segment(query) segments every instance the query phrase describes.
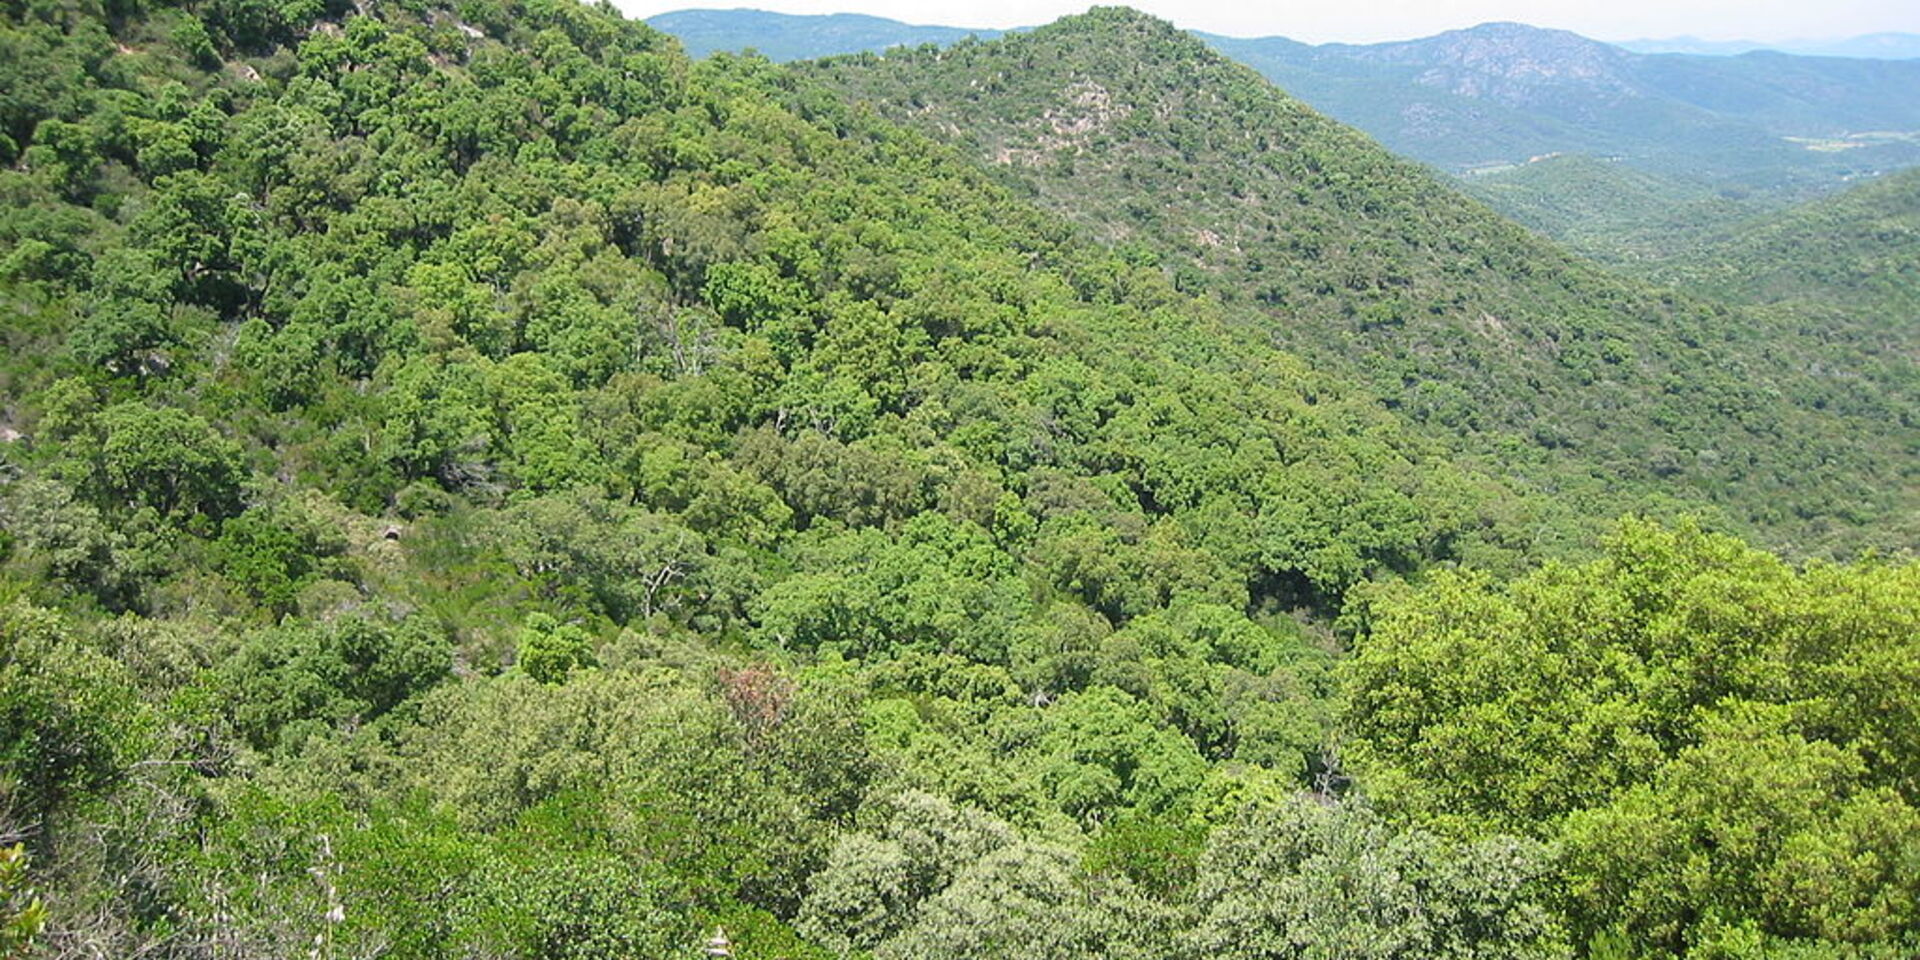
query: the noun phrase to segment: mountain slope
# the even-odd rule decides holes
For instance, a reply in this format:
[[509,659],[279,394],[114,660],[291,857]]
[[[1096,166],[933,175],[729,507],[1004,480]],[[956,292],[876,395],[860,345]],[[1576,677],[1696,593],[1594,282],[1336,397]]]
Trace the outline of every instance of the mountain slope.
[[1920,169],[1893,175],[1778,214],[1746,220],[1675,257],[1660,270],[1667,279],[1733,299],[1764,303],[1798,302],[1845,308],[1855,312],[1881,312],[1888,327],[1913,329],[1920,326]]
[[1649,172],[1621,162],[1600,160],[1580,153],[1544,157],[1509,168],[1478,173],[1461,178],[1460,188],[1505,215],[1591,259],[1637,269],[1695,248],[1717,232],[1769,211],[1771,204],[1691,178]]
[[[0,905],[0,954],[57,958],[365,957],[606,960],[727,954],[749,960],[1350,956],[1359,936],[1375,958],[1646,956],[1901,954],[1920,928],[1911,863],[1920,860],[1920,640],[1914,563],[1792,564],[1721,536],[1629,518],[1599,545],[1581,536],[1611,504],[1521,489],[1412,427],[1348,375],[1278,352],[1227,286],[1143,241],[1110,248],[952,148],[757,57],[690,62],[665,35],[577,2],[132,5],[58,0],[0,8],[0,304]],[[1348,261],[1487,304],[1499,279],[1559,310],[1594,294],[1590,275],[1527,277],[1571,265],[1458,197],[1422,204],[1425,176],[1256,86],[1226,92],[1313,137],[1291,148],[1302,242],[1364,244]],[[1125,42],[1166,28],[1111,12],[1061,28],[1187,73],[1204,108],[1216,64]],[[1082,136],[1127,105],[1080,80],[1037,136]],[[1202,110],[1177,146],[1211,160],[1221,133]],[[1416,256],[1453,230],[1450,287]],[[1503,474],[1529,470],[1520,442],[1483,452]],[[1655,316],[1692,331],[1702,317],[1685,305]]]
[[[1847,375],[1804,375],[1802,362],[1826,348],[1720,308],[1675,299],[1585,267],[1448,190],[1428,174],[1317,114],[1164,23],[1121,10],[1102,10],[1027,34],[943,52],[823,61],[810,69],[820,81],[887,114],[958,143],[1052,210],[1096,230],[1110,242],[1160,260],[1183,289],[1212,291],[1260,324],[1277,343],[1362,378],[1407,414],[1471,452],[1509,451],[1500,464],[1575,497],[1649,489],[1685,490],[1735,506],[1755,523],[1781,523],[1817,540],[1843,527],[1817,518],[1834,504],[1899,517],[1915,491],[1908,419],[1886,414],[1914,402],[1902,383],[1862,398]],[[1802,484],[1844,462],[1860,482],[1816,493]]]
[[[33,857],[8,856],[0,926],[33,926],[23,887],[46,892],[48,956],[471,956],[608,960],[685,955],[723,926],[745,957],[1058,955],[1063,925],[1082,955],[1171,956],[1186,918],[1162,905],[1203,880],[1182,867],[1250,795],[1287,802],[1332,770],[1334,616],[1363,584],[1454,563],[1517,568],[1553,504],[1458,463],[1348,380],[1278,353],[1152,268],[1095,245],[929,138],[799,89],[793,75],[748,57],[690,63],[666,35],[574,2],[107,9],[79,1],[0,10],[1,195],[0,337],[0,831]],[[1456,924],[1421,941],[1537,939],[1550,955],[1556,931]],[[1455,848],[1429,844],[1407,870],[1454,869]],[[1534,913],[1530,878],[1497,893]],[[867,870],[875,852],[911,889]]]

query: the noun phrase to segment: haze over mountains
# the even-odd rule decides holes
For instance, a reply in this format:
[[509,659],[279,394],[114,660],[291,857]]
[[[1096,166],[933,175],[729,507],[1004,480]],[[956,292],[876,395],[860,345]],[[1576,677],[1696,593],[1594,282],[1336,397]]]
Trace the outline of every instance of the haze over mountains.
[[697,9],[663,13],[647,19],[649,24],[680,39],[690,57],[701,58],[718,51],[741,51],[750,48],[777,62],[932,43],[946,45],[973,36],[984,40],[1000,36],[1003,31],[937,26],[917,26],[890,19],[860,14],[797,15],[746,9],[717,10]]
[[1390,148],[1456,173],[1526,162],[1541,155],[1574,152],[1618,159],[1650,171],[1730,180],[1764,188],[1809,178],[1867,175],[1920,160],[1920,61],[1841,60],[1762,53],[1731,57],[1635,54],[1567,32],[1496,22],[1413,41],[1380,44],[1306,46],[1282,39],[1205,38],[1219,50],[1258,69],[1277,85],[1334,117],[1368,131]]
[[1920,57],[1920,35],[1897,32],[1880,32],[1853,37],[1822,40],[1807,39],[1765,43],[1739,40],[1715,41],[1686,36],[1658,39],[1618,41],[1614,45],[1640,53],[1678,53],[1723,56],[1730,56],[1759,51],[1770,51],[1807,56],[1854,57],[1885,59],[1909,59]]

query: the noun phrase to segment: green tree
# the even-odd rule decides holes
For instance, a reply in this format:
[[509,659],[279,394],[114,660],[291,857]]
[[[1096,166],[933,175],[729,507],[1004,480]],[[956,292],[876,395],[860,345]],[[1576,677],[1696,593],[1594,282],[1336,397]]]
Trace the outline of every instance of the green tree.
[[10,848],[0,848],[0,956],[26,957],[46,924],[46,907],[31,884],[28,872],[31,860],[22,845],[16,844]]
[[139,756],[154,722],[125,667],[70,637],[71,627],[55,614],[15,600],[0,608],[0,779],[0,804],[14,823],[29,827],[36,847],[48,841],[62,821],[55,817],[65,804],[107,791],[125,775],[126,766]]
[[927,898],[947,888],[958,871],[1015,841],[1011,827],[989,816],[921,791],[904,791],[867,805],[861,816],[868,828],[842,836],[831,849],[824,865],[810,879],[796,927],[814,940],[837,951],[871,950],[903,931]]
[[208,679],[209,693],[233,729],[256,750],[295,752],[308,739],[342,734],[375,723],[446,678],[452,666],[447,638],[421,617],[394,623],[363,615],[317,624],[292,621],[250,632],[232,655],[217,666]]
[[110,505],[135,504],[150,507],[164,515],[196,513],[217,519],[234,512],[239,504],[240,485],[246,473],[238,446],[220,434],[203,418],[183,410],[135,401],[111,406],[99,414],[96,424],[102,436],[99,449],[101,495]]
[[922,907],[911,926],[874,952],[885,960],[930,960],[947,957],[1013,958],[1039,956],[1095,956],[1125,958],[1165,957],[1172,951],[1173,912],[1142,897],[1124,879],[1090,877],[1079,869],[1078,858],[1069,850],[1041,844],[1020,843],[995,851],[960,871],[951,884]]
[[530,677],[542,683],[563,682],[574,668],[589,668],[597,665],[591,635],[574,623],[562,624],[547,614],[532,614],[519,634],[517,664]]
[[1595,935],[1616,931],[1639,949],[1708,955],[1753,932],[1836,944],[1888,942],[1920,928],[1920,811],[1892,790],[1866,786],[1865,765],[1857,754],[1828,742],[1810,741],[1790,731],[1788,711],[1749,706],[1729,708],[1706,721],[1699,744],[1681,752],[1649,779],[1605,804],[1572,815],[1565,832],[1568,890],[1580,928]]
[[1546,850],[1538,844],[1501,837],[1456,847],[1423,832],[1398,832],[1362,806],[1297,797],[1272,806],[1252,807],[1212,836],[1198,870],[1194,897],[1201,921],[1187,936],[1186,948],[1192,955],[1243,958],[1563,958],[1571,955],[1547,904],[1543,879],[1549,874]]

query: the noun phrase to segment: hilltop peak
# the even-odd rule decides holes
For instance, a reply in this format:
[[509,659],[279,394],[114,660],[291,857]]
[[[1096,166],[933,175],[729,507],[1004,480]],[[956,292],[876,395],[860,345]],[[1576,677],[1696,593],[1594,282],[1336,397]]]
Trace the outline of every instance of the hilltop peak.
[[1442,32],[1439,37],[1466,35],[1488,38],[1526,40],[1551,40],[1561,42],[1576,42],[1583,45],[1602,46],[1606,44],[1564,29],[1542,27],[1516,21],[1487,21],[1468,27]]
[[1113,38],[1127,38],[1137,40],[1190,40],[1190,35],[1170,22],[1159,17],[1126,6],[1095,6],[1083,13],[1064,17],[1032,32],[1060,36],[1090,34]]

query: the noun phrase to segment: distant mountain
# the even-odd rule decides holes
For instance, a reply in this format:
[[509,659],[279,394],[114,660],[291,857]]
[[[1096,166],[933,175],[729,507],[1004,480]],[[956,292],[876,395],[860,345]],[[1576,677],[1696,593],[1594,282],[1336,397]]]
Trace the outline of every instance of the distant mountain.
[[1280,38],[1246,40],[1212,36],[1207,41],[1328,114],[1366,130],[1391,148],[1456,173],[1502,166],[1557,153],[1581,153],[1621,159],[1643,169],[1732,182],[1751,190],[1818,189],[1852,175],[1896,169],[1920,160],[1920,62],[1797,57],[1778,53],[1750,53],[1732,57],[1639,54],[1567,32],[1496,22],[1413,41],[1380,44],[1308,46]]
[[1001,35],[1002,31],[935,26],[918,26],[884,18],[855,14],[791,15],[748,9],[718,10],[695,9],[660,14],[647,20],[650,26],[677,37],[691,57],[700,58],[714,52],[752,49],[777,62],[932,43],[944,46],[972,36],[987,40]]
[[1770,51],[1807,56],[1850,57],[1884,59],[1920,59],[1920,34],[1885,32],[1832,40],[1794,40],[1775,43],[1761,43],[1750,41],[1710,41],[1688,36],[1662,39],[1646,39],[1618,42],[1618,46],[1639,53],[1675,53],[1716,56],[1729,56],[1758,51]]
[[1713,41],[1691,36],[1681,36],[1669,38],[1616,41],[1614,45],[1633,52],[1645,54],[1665,54],[1669,53],[1708,56],[1732,56],[1757,51],[1768,50],[1785,51],[1776,46],[1746,40]]

